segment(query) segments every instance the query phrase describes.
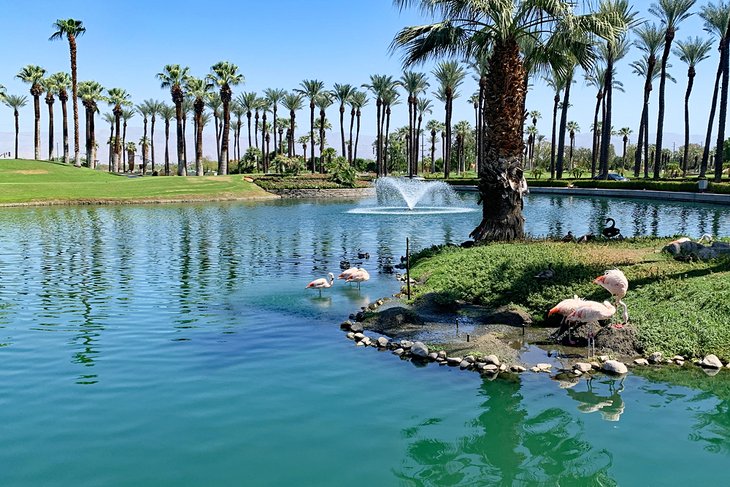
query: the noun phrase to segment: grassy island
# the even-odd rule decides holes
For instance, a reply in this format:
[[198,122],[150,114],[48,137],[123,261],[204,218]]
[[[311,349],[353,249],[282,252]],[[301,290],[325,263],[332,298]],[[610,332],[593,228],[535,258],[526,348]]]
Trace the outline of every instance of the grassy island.
[[[678,354],[690,357],[701,357],[712,352],[726,361],[730,359],[730,301],[730,259],[720,259],[708,262],[681,262],[660,251],[670,239],[641,238],[622,241],[579,244],[556,242],[534,242],[486,245],[467,249],[452,246],[436,247],[422,251],[413,258],[411,276],[422,283],[416,287],[416,299],[430,292],[445,306],[461,300],[494,309],[506,305],[516,306],[530,313],[536,325],[545,321],[549,309],[561,300],[576,294],[583,298],[600,301],[609,299],[608,292],[591,282],[607,269],[620,268],[631,283],[625,299],[637,337],[639,350],[648,353],[660,351],[667,355]],[[556,271],[553,279],[539,280],[534,277],[549,265]]]

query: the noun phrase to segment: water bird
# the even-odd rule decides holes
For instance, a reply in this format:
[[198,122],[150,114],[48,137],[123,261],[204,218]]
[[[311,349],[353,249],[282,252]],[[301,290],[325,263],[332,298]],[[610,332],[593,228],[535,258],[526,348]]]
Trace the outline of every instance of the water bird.
[[535,279],[545,280],[549,280],[554,278],[555,276],[555,270],[553,269],[551,264],[549,264],[547,268],[547,269],[541,271],[533,277],[537,278]]
[[569,232],[560,240],[563,242],[573,242],[575,239],[571,231],[567,231]]
[[[548,317],[557,314],[562,316],[561,326],[564,324],[568,316],[572,314],[575,310],[583,305],[585,301],[574,294],[573,298],[565,299],[560,302],[548,312]],[[568,328],[568,339],[571,344],[570,325]]]
[[359,259],[368,259],[370,258],[370,254],[367,252],[363,252],[358,249],[358,251],[357,255]]
[[625,296],[628,290],[629,284],[627,279],[623,272],[617,269],[613,269],[605,271],[604,275],[595,278],[593,282],[601,286],[608,291],[616,300],[616,304],[623,306],[623,311],[622,315],[623,321],[623,325],[627,323],[629,318],[626,304],[622,300]]
[[356,267],[350,267],[342,272],[337,278],[338,279],[344,279],[346,280],[352,275],[359,271],[360,269]]
[[346,280],[346,282],[357,282],[358,285],[358,289],[360,289],[360,283],[370,280],[370,276],[367,270],[360,268],[362,269],[357,269],[357,271],[351,274]]
[[615,223],[616,223],[614,219],[610,217],[606,219],[606,224],[611,226],[606,226],[602,231],[603,236],[607,238],[612,238],[616,237],[620,235],[620,229],[615,227]]
[[351,266],[350,262],[347,260],[341,260],[340,263],[340,269],[343,270],[350,268]]
[[333,284],[334,280],[334,276],[332,273],[328,273],[328,278],[322,278],[316,279],[310,282],[305,288],[313,288],[319,290],[319,295],[321,298],[322,288],[330,288]]
[[588,346],[591,356],[595,355],[595,343],[593,329],[593,324],[597,323],[602,320],[610,319],[616,312],[616,308],[607,301],[601,303],[593,301],[585,301],[582,305],[574,310],[571,314],[567,316],[566,321],[576,323],[590,324],[590,329],[588,335]]
[[576,241],[579,243],[586,243],[590,241],[594,240],[595,236],[591,233],[586,233],[588,234],[585,234],[580,237],[578,237]]

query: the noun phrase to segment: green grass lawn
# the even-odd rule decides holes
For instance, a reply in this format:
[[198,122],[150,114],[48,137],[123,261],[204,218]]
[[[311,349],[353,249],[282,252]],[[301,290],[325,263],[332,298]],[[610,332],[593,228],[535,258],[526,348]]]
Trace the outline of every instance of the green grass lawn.
[[[661,351],[668,355],[679,354],[695,358],[713,352],[727,362],[730,356],[730,259],[699,263],[679,262],[658,251],[671,239],[639,239],[613,243],[570,244],[551,242],[496,244],[466,249],[446,247],[427,250],[416,256],[411,275],[426,282],[417,289],[418,296],[430,292],[436,293],[444,304],[460,299],[493,308],[511,304],[525,309],[539,322],[546,318],[547,311],[558,302],[575,294],[586,299],[603,301],[609,298],[608,292],[591,281],[608,269],[619,268],[625,273],[631,285],[625,299],[641,345],[645,352]],[[549,264],[556,270],[556,277],[548,282],[533,278]]]
[[255,185],[245,181],[241,175],[210,177],[155,177],[149,176],[132,178],[101,171],[48,162],[24,160],[0,160],[0,204],[43,202],[161,201],[168,200],[188,200],[233,199],[259,197],[265,197],[270,195]]

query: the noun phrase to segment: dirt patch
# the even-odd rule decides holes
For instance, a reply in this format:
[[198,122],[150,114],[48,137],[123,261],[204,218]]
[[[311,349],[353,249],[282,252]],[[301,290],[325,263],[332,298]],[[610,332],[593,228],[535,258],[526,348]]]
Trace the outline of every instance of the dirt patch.
[[35,169],[33,170],[18,170],[10,172],[13,174],[30,175],[48,174],[48,170]]

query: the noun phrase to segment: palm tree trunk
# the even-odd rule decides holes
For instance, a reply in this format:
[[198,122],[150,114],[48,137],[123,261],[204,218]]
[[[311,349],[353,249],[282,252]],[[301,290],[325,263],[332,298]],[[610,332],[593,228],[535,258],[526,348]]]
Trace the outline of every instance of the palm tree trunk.
[[[290,109],[290,131],[288,145],[288,157],[293,157],[295,152],[294,143],[295,116],[295,111]],[[304,154],[305,159],[307,154]]]
[[19,159],[18,158],[19,126],[19,113],[17,109],[17,108],[14,109],[15,131],[15,159]]
[[108,172],[114,172],[113,164],[114,148],[115,135],[114,130],[114,120],[110,125],[109,151],[108,152]]
[[126,133],[127,125],[126,118],[123,124],[122,149],[123,147],[122,154],[122,172],[126,172],[127,168],[127,162],[126,139]]
[[598,121],[601,104],[603,98],[603,94],[600,88],[596,97],[597,98],[594,116],[593,131],[592,158],[591,167],[591,177],[595,177],[596,173],[596,169],[598,146]]
[[658,179],[660,175],[662,153],[663,133],[663,125],[665,113],[665,90],[667,73],[666,73],[668,58],[670,54],[672,41],[674,37],[674,29],[667,29],[664,46],[664,50],[662,58],[659,97],[657,131],[656,147],[655,148],[654,179]]
[[281,149],[276,149],[280,146],[277,146],[277,122],[278,124],[277,117],[277,103],[273,103],[273,136],[275,151],[281,153]]
[[383,168],[383,175],[387,176],[388,172],[388,165],[389,133],[389,128],[390,124],[391,112],[390,104],[386,104],[386,120],[384,140]]
[[653,161],[653,153],[650,161],[649,154],[649,119],[648,114],[645,120],[644,129],[645,136],[644,139],[644,178],[647,179],[649,178],[649,169],[650,165]]
[[117,173],[119,170],[119,165],[121,154],[121,142],[120,138],[121,128],[121,118],[119,114],[115,114],[115,132],[114,145],[113,168],[113,172]]
[[52,161],[54,157],[53,144],[54,146],[54,128],[53,105],[53,98],[49,98],[47,95],[46,100],[48,111],[49,116],[48,123],[48,132],[49,130],[48,139],[48,160]]
[[552,122],[551,145],[550,175],[551,180],[555,178],[555,168],[556,170],[555,162],[556,154],[557,116],[558,107],[560,98],[557,92],[554,98],[554,102]]
[[182,100],[175,100],[176,118],[177,160],[178,162],[177,173],[178,176],[186,176],[186,166],[184,146],[183,123]]
[[561,112],[560,127],[558,141],[557,162],[556,173],[557,179],[562,179],[563,171],[565,146],[565,140],[567,121],[567,114],[569,105],[571,85],[572,83],[572,72],[567,80],[564,93],[563,104]]
[[379,178],[382,174],[381,147],[382,129],[381,123],[382,115],[382,100],[378,97],[376,104],[377,109],[376,110],[376,174]]
[[156,120],[154,110],[151,115],[150,126],[150,139],[151,171],[154,176],[155,170],[155,151],[154,140],[155,140],[154,136],[155,122]]
[[480,175],[479,188],[483,210],[482,222],[469,234],[477,241],[509,241],[524,238],[524,219],[522,215],[523,196],[525,185],[521,163],[524,144],[523,138],[525,89],[524,81],[526,74],[517,42],[513,39],[495,42],[489,64],[491,68],[487,79],[486,114],[487,134],[485,148],[485,159]]
[[432,129],[431,136],[432,134],[431,147],[431,173],[435,173],[435,155],[436,135],[436,131]]
[[320,109],[320,128],[319,132],[320,138],[320,158],[319,163],[320,173],[324,174],[324,160],[323,155],[325,140],[325,111]]
[[91,132],[90,141],[91,141],[90,148],[91,146],[89,158],[91,162],[91,167],[95,169],[96,167],[97,150],[96,146],[95,129],[95,123],[96,105],[90,111],[90,134]]
[[415,157],[414,164],[414,174],[417,175],[418,173],[419,149],[418,146],[418,139],[420,138],[423,116],[419,115],[417,120],[416,135]]
[[359,137],[361,126],[361,111],[359,108],[356,113],[357,122],[356,127],[356,135],[355,142],[353,150],[353,164],[357,159],[357,152],[359,141]]
[[575,143],[575,136],[573,132],[571,132],[570,137],[569,158],[569,170],[571,170],[574,168],[573,161],[573,155]]
[[350,112],[351,117],[349,129],[348,150],[348,156],[347,154],[349,165],[353,165],[354,161],[353,152],[353,131],[355,119],[356,111],[353,107]]
[[716,110],[720,84],[722,77],[722,49],[723,44],[721,44],[720,53],[720,61],[718,62],[718,66],[711,105],[707,131],[705,143],[700,170],[699,178],[705,178],[708,165],[714,120]]
[[314,113],[315,105],[313,98],[310,102],[310,158],[312,166],[312,174],[314,174],[316,170],[315,165],[315,154],[314,131],[314,125],[315,111]]
[[35,151],[35,160],[40,160],[40,117],[41,115],[40,110],[40,106],[39,95],[34,95],[34,101],[35,123],[35,133],[34,137]]
[[691,65],[688,71],[688,84],[685,96],[684,119],[685,117],[684,148],[682,166],[683,177],[686,177],[688,165],[689,149],[690,121],[689,116],[689,101],[693,85],[695,74],[695,68]]
[[73,124],[74,122],[74,151],[75,167],[81,167],[79,140],[78,101],[77,80],[77,47],[74,34],[69,34],[67,37],[69,41],[70,59],[71,68],[72,88]]
[[169,131],[170,125],[169,120],[165,120],[165,175],[168,176],[170,175],[170,169],[169,148],[169,137],[170,129]]
[[408,176],[413,178],[413,155],[414,133],[414,122],[413,113],[414,109],[413,96],[409,94],[408,100],[408,123],[409,121],[407,144],[407,154]]
[[341,103],[339,111],[340,115],[341,142],[342,148],[342,157],[345,158],[347,157],[345,141],[344,120],[344,114],[345,110],[344,103]]
[[200,105],[202,105],[195,110],[196,138],[196,152],[195,156],[196,168],[196,176],[203,176],[203,165],[202,161],[203,153],[203,125],[202,123],[203,103],[201,99]]
[[477,127],[477,173],[479,174],[481,170],[481,166],[483,165],[485,128],[484,125],[485,116],[484,118],[485,102],[485,91],[487,79],[486,76],[481,76],[479,84],[479,113]]
[[227,175],[228,173],[229,136],[230,126],[230,110],[229,105],[231,96],[230,89],[226,90],[221,88],[222,111],[223,117],[223,127],[221,131],[221,160],[219,164],[219,168],[218,175]]
[[[68,129],[68,124],[67,101],[67,97],[61,97],[62,117],[63,154],[63,160],[66,165],[70,162],[69,157]],[[92,167],[91,162],[87,160],[88,167]]]
[[715,157],[715,174],[714,181],[718,183],[721,181],[723,169],[723,156],[726,120],[727,116],[728,95],[730,80],[729,66],[730,48],[730,25],[728,25],[728,31],[723,41],[723,49],[721,50],[722,80],[722,85],[720,99],[719,122],[718,126],[717,143]]
[[448,180],[450,173],[451,151],[451,119],[452,115],[451,110],[452,96],[451,89],[446,89],[446,105],[445,128],[446,133],[445,144],[444,174],[444,178]]
[[143,122],[143,128],[142,151],[142,161],[141,166],[142,174],[144,175],[146,174],[147,162],[148,155],[147,150],[148,146],[147,145],[147,125],[148,121],[145,115]]

